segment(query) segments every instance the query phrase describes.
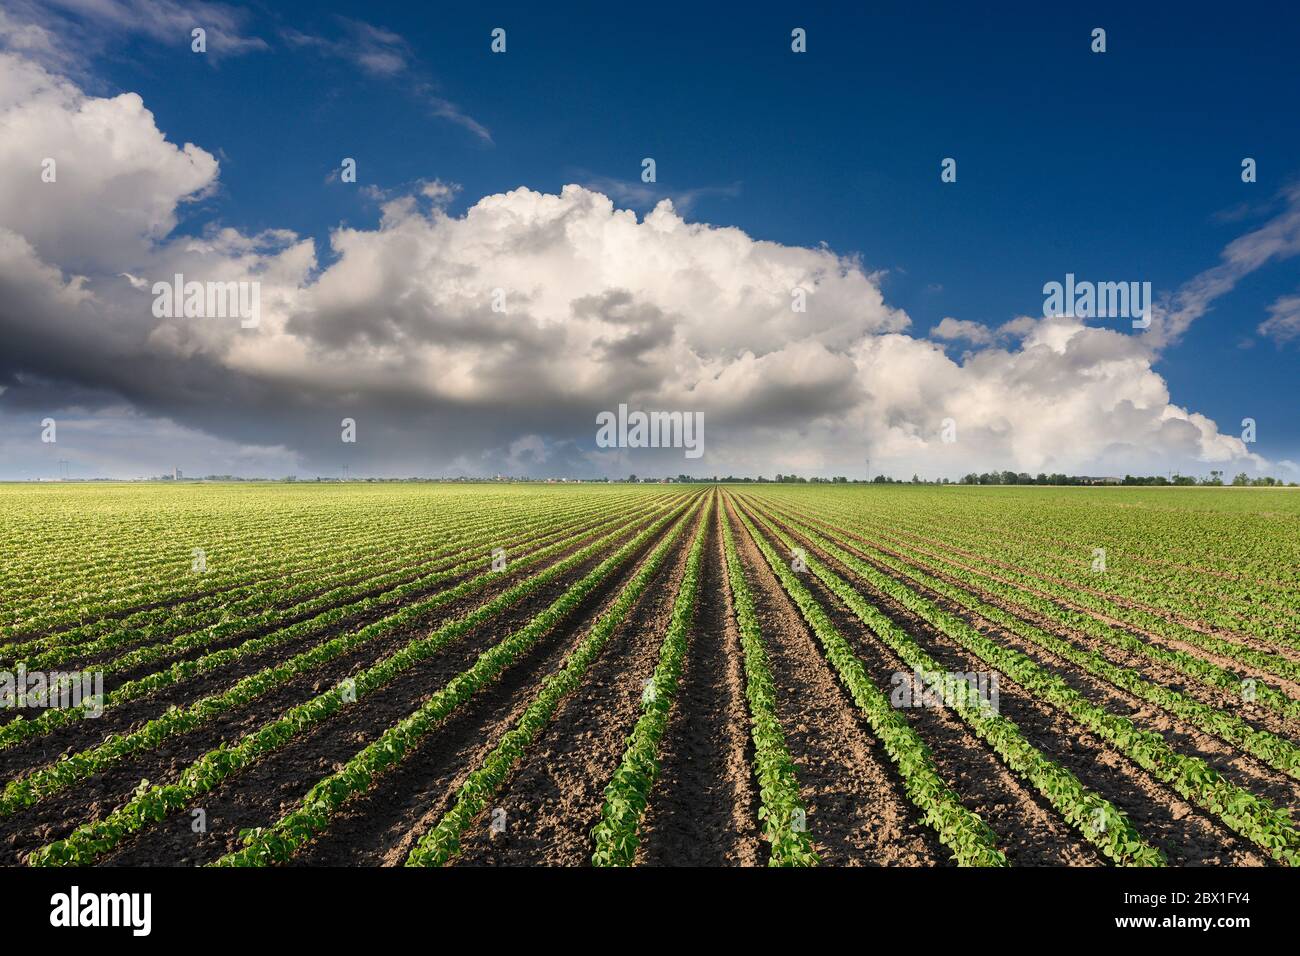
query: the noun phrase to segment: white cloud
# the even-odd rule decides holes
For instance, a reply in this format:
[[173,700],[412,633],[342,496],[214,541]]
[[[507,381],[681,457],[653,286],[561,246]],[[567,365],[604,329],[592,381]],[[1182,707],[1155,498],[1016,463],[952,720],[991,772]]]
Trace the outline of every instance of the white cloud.
[[436,204],[444,205],[450,202],[461,190],[461,185],[454,183],[448,183],[436,178],[430,181],[422,182],[419,189],[420,194],[429,199]]
[[989,345],[995,341],[996,335],[994,331],[986,326],[969,320],[958,320],[951,317],[945,317],[931,332],[931,337],[947,340],[964,340],[976,345]]
[[1152,324],[1146,335],[1153,348],[1162,348],[1177,343],[1193,322],[1205,315],[1215,301],[1233,290],[1241,279],[1270,263],[1300,255],[1300,184],[1283,191],[1283,210],[1256,229],[1237,238],[1224,248],[1219,264],[1201,273],[1185,284],[1166,302],[1159,303],[1152,310]]
[[[168,142],[137,94],[125,93],[111,98],[89,97],[71,83],[18,55],[0,52],[0,167],[7,172],[0,180],[0,224],[24,236],[46,260],[77,271],[104,272],[133,271],[122,255],[145,247],[146,241],[165,237],[175,228],[178,203],[199,197],[216,182],[218,163],[211,154],[187,142],[182,148]],[[44,160],[54,160],[55,182],[41,181]]]
[[8,14],[0,10],[0,44],[45,64],[78,75],[86,69],[87,54],[100,53],[129,35],[144,35],[163,47],[190,53],[192,29],[205,29],[207,62],[214,65],[225,57],[270,50],[268,42],[247,32],[248,12],[232,6],[201,0],[7,0]]
[[[986,346],[957,363],[935,343],[909,336],[909,316],[885,302],[877,277],[854,258],[752,238],[739,229],[687,222],[668,200],[641,217],[597,192],[571,184],[556,195],[521,189],[481,198],[457,218],[444,210],[449,187],[434,180],[385,197],[378,226],[335,230],[331,265],[320,269],[313,243],[282,229],[255,235],[217,228],[196,239],[172,235],[183,204],[215,187],[218,164],[206,150],[169,143],[137,95],[96,99],[14,55],[0,57],[0,166],[32,169],[32,185],[0,187],[0,335],[17,346],[0,357],[1,407],[26,420],[40,410],[79,404],[92,411],[128,403],[144,421],[170,422],[190,435],[212,435],[212,460],[230,463],[233,448],[261,449],[260,467],[291,457],[293,467],[331,472],[342,459],[337,422],[353,416],[361,437],[347,450],[354,475],[532,470],[539,472],[859,473],[866,454],[876,470],[949,476],[990,467],[1086,473],[1261,461],[1204,417],[1172,403],[1147,339],[1064,319],[1017,318],[996,330],[947,318],[935,334]],[[263,321],[255,331],[217,320],[154,319],[149,296],[121,275],[153,281],[179,273],[198,280],[259,280]],[[705,458],[688,462],[674,449],[644,454],[594,449],[595,415],[619,404],[705,413]],[[39,158],[52,142],[79,174],[42,188]],[[123,433],[117,462],[134,441],[144,472],[158,467],[144,429]],[[956,420],[958,442],[945,445],[938,437],[945,417]],[[95,139],[109,125],[118,132],[110,149]],[[795,289],[806,290],[807,311],[791,308]],[[217,472],[229,467],[193,462],[186,471]]]
[[410,65],[411,53],[405,39],[395,32],[354,19],[339,17],[345,36],[339,40],[305,33],[292,28],[281,31],[285,42],[294,47],[313,49],[325,55],[349,61],[371,75],[389,78],[405,72]]
[[1256,331],[1271,338],[1280,346],[1300,338],[1300,294],[1281,297],[1269,305],[1269,318],[1259,325]]

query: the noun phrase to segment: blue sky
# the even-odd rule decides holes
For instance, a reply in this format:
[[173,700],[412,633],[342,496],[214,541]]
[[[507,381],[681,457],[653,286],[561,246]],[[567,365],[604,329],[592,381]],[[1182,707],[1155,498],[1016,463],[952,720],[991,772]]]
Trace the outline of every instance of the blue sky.
[[[568,182],[587,185],[644,214],[663,195],[689,220],[737,227],[752,238],[857,257],[890,306],[907,311],[912,336],[925,337],[946,316],[992,327],[1042,310],[1042,283],[1065,277],[1151,281],[1157,293],[1174,291],[1217,264],[1226,245],[1285,211],[1284,190],[1300,180],[1296,9],[1176,4],[868,5],[858,9],[787,4],[620,6],[461,5],[444,8],[379,2],[363,4],[259,3],[232,13],[240,37],[260,39],[266,48],[195,56],[184,37],[99,21],[73,9],[38,22],[87,24],[99,41],[69,74],[91,96],[137,91],[170,143],[194,142],[220,161],[219,189],[183,210],[176,233],[201,236],[216,223],[249,234],[283,228],[314,239],[321,268],[331,265],[330,231],[342,225],[373,231],[381,215],[375,193],[332,178],[341,156],[357,158],[360,185],[398,195],[434,178],[460,187],[447,209],[455,217],[486,196],[522,187],[553,194]],[[1259,421],[1258,454],[1300,461],[1296,376],[1300,339],[1278,340],[1257,333],[1271,304],[1300,291],[1295,258],[1283,258],[1242,275],[1154,364],[1176,404],[1204,414],[1230,435],[1247,414]],[[649,190],[637,179],[642,157],[655,157],[659,182]],[[790,29],[807,29],[808,54],[790,53]],[[489,53],[492,28],[507,29],[507,55]],[[1248,155],[1258,162],[1258,182],[1242,183],[1239,163]],[[940,183],[942,158],[957,159],[958,182]],[[1094,26],[1108,31],[1104,55],[1089,50]],[[950,341],[955,360],[968,345]]]

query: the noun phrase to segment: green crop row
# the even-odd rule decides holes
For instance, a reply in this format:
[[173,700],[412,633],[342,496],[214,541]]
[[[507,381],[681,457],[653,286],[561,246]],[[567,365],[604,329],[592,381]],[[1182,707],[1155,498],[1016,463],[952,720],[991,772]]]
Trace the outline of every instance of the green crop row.
[[[272,525],[263,532],[228,542],[229,535],[179,526],[172,532],[204,549],[213,566],[203,575],[176,574],[178,568],[190,569],[191,549],[170,540],[142,568],[138,562],[123,562],[121,552],[107,556],[101,563],[87,562],[79,552],[76,570],[65,569],[59,578],[31,583],[44,600],[12,605],[20,620],[0,630],[12,641],[24,642],[24,633],[72,631],[105,616],[128,614],[144,605],[165,604],[179,606],[227,591],[251,580],[270,580],[289,574],[322,547],[337,547],[347,554],[358,536],[364,539],[375,530],[363,517],[340,519],[339,526],[323,536],[320,529]],[[141,542],[133,542],[125,552],[130,555],[140,554]]]
[[851,647],[812,595],[741,510],[736,513],[772,570],[813,631],[844,686],[896,765],[909,798],[961,866],[1007,866],[1006,858],[996,844],[996,836],[980,817],[963,806],[957,794],[942,780],[929,749],[899,711],[892,707],[888,698],[874,686]]
[[[909,564],[873,547],[872,560],[889,567],[937,593],[941,594],[995,623],[1065,659],[1118,688],[1156,705],[1195,726],[1241,748],[1284,773],[1300,779],[1300,749],[1284,738],[1254,727],[1239,717],[1202,703],[1176,690],[1146,680],[1134,669],[1117,666],[1096,651],[1086,651],[982,600],[977,596],[927,572],[924,565]],[[1222,685],[1241,691],[1241,680],[1229,674]],[[857,543],[862,539],[841,530],[840,535]],[[1129,639],[1149,652],[1154,649],[1135,639]],[[1152,652],[1153,659],[1161,659],[1163,655]],[[812,521],[823,528],[825,523]]]
[[[1000,598],[1014,610],[1024,609],[1062,623],[1120,650],[1142,656],[1172,668],[1208,686],[1229,691],[1245,700],[1248,686],[1255,703],[1295,719],[1300,719],[1300,702],[1261,680],[1246,685],[1241,677],[1226,668],[1176,647],[1165,647],[1112,626],[1087,613],[1063,606],[1051,599],[918,548],[889,539],[890,550],[911,562],[942,569],[963,582]],[[1044,588],[1066,599],[1073,593],[1069,588]],[[870,545],[877,552],[882,548],[875,540],[856,535],[855,539]],[[837,519],[839,527],[857,525],[851,520]],[[805,519],[810,518],[806,511],[797,511]],[[877,532],[874,537],[886,537]]]
[[685,657],[697,597],[701,558],[714,505],[711,497],[692,544],[666,633],[661,645],[659,660],[648,687],[654,691],[643,696],[645,710],[630,735],[621,761],[606,789],[601,821],[593,829],[595,848],[591,862],[597,866],[631,865],[639,844],[638,829],[658,768],[657,756],[659,744],[668,721]]
[[[259,697],[289,679],[323,663],[333,660],[381,635],[418,621],[433,609],[486,587],[494,577],[490,572],[464,582],[421,601],[405,605],[399,611],[354,632],[347,633],[243,679],[224,692],[208,696],[182,709],[172,709],[129,734],[112,736],[98,746],[66,756],[48,766],[9,783],[0,794],[0,816],[8,815],[109,767],[132,754],[158,747],[163,741],[204,724]],[[474,613],[503,608],[527,596],[538,587],[604,548],[623,533],[619,528],[535,576],[515,585]],[[412,664],[420,657],[408,654],[413,647],[423,647],[431,641],[441,647],[443,640],[416,639],[364,673],[384,668],[396,661]],[[536,564],[564,550],[570,543],[560,542],[515,563],[516,569]],[[436,632],[459,635],[460,618]]]
[[[10,488],[0,500],[0,523],[10,559],[0,573],[0,589],[7,593],[0,636],[17,640],[130,614],[163,603],[178,607],[256,581],[269,581],[308,567],[321,551],[337,552],[339,564],[356,564],[364,544],[375,537],[393,539],[405,534],[432,542],[446,523],[456,521],[468,511],[503,516],[548,513],[573,497],[560,490],[510,486],[425,489],[400,487],[215,485],[149,489],[72,487],[42,489],[33,495]],[[611,508],[627,491],[592,486],[583,490],[583,498]],[[188,574],[191,547],[203,547],[210,560],[207,574]],[[664,495],[664,489],[644,488],[632,496],[642,501]],[[46,504],[66,511],[41,511]]]
[[[589,545],[502,593],[498,597],[447,623],[426,637],[416,639],[340,685],[288,710],[283,716],[246,735],[237,744],[218,747],[191,764],[173,784],[148,786],[146,781],[132,799],[99,821],[81,825],[66,838],[40,848],[27,858],[30,865],[87,865],[114,847],[126,836],[185,808],[196,795],[212,790],[232,774],[285,745],[289,741],[349,705],[353,699],[357,702],[506,608],[520,602],[556,578],[599,554],[620,532],[616,532]],[[680,507],[657,520],[633,538],[633,543],[646,540],[676,516]],[[633,545],[631,541],[617,553],[623,553]]]
[[[185,661],[125,683],[106,695],[101,705],[102,712],[201,674],[207,674],[286,642],[317,636],[361,617],[375,609],[386,607],[409,597],[418,598],[411,606],[428,613],[452,599],[437,592],[424,599],[417,597],[433,586],[484,566],[486,561],[472,560],[443,571],[430,574],[376,596],[329,609],[310,618],[234,646]],[[87,702],[80,708],[48,709],[32,720],[20,717],[0,726],[0,750],[85,717],[96,702]],[[211,634],[206,641],[190,640],[182,644],[152,645],[140,648],[96,670],[105,674],[150,663],[218,639],[228,639],[244,629],[234,621],[229,629]],[[543,535],[530,544],[544,544],[560,537],[559,546],[644,513],[639,509],[621,517],[605,519],[598,524],[573,526]],[[528,567],[537,555],[526,552],[513,558],[512,568]],[[338,645],[348,651],[356,644],[349,642]],[[475,580],[486,582],[490,575],[481,574]]]
[[1194,645],[1204,650],[1291,680],[1300,680],[1300,663],[1277,653],[1258,650],[1239,642],[1223,638],[1142,608],[1117,604],[1079,587],[1040,578],[1028,571],[1003,567],[986,559],[969,559],[984,567],[992,565],[995,569],[989,576],[1004,583],[1013,583],[1030,597],[1036,589],[1052,593],[1065,608],[1076,611],[1081,608],[1087,614],[1097,620],[1114,619],[1130,627],[1165,638]]
[[[470,527],[427,555],[418,567],[401,561],[390,574],[378,574],[379,569],[371,565],[362,577],[338,588],[329,588],[329,579],[317,575],[315,579],[283,589],[261,589],[261,585],[252,585],[252,596],[225,604],[208,614],[192,614],[190,609],[169,609],[173,622],[159,628],[130,627],[125,620],[107,636],[73,645],[61,644],[61,634],[47,640],[60,642],[55,648],[22,661],[28,670],[50,669],[75,658],[80,659],[123,646],[158,640],[176,631],[187,631],[166,645],[148,644],[143,659],[158,659],[149,653],[150,648],[168,648],[177,653],[219,640],[233,640],[304,614],[314,614],[359,594],[390,587],[431,571],[446,570],[447,562],[463,561],[467,545],[484,540],[484,527]],[[565,516],[527,518],[522,527],[555,528]],[[139,657],[130,652],[112,660],[112,670],[122,670],[122,658],[130,668],[138,665]],[[231,593],[212,595],[212,601],[229,601]],[[309,600],[288,605],[308,593]],[[510,533],[514,527],[499,529],[493,533]],[[110,672],[107,666],[95,666],[95,670]]]
[[429,832],[422,836],[405,861],[406,866],[442,866],[459,852],[461,836],[504,783],[508,776],[553,717],[562,701],[579,687],[587,672],[614,632],[640,598],[687,526],[687,519],[683,518],[659,544],[617,598],[570,655],[563,668],[547,677],[530,705],[511,730],[504,735],[493,750],[463,783],[452,806]]
[[769,866],[810,866],[820,863],[807,830],[805,808],[801,798],[795,765],[788,749],[776,708],[777,693],[771,673],[752,594],[736,549],[731,524],[724,511],[720,516],[727,573],[742,650],[746,682],[746,694],[751,720],[755,774],[760,790],[759,816],[765,837],[770,846]]
[[[1103,797],[1087,789],[1070,770],[1049,759],[1027,739],[1014,721],[994,712],[983,702],[956,695],[952,703],[954,712],[993,749],[1010,769],[1027,780],[1064,818],[1105,855],[1117,863],[1128,866],[1164,866],[1161,853],[1143,839],[1126,815]],[[850,585],[810,553],[804,560],[811,571],[852,611],[910,667],[929,674],[944,670],[901,628],[861,597]],[[792,550],[798,543],[760,513],[760,522]],[[823,549],[827,542],[809,529],[786,519],[810,542]]]
[[1181,565],[1161,565],[1148,556],[1154,543],[1146,539],[1129,545],[1111,544],[1111,534],[1101,533],[1093,546],[1106,545],[1113,569],[1100,579],[1089,568],[1090,551],[1076,542],[1085,529],[1077,529],[1075,543],[1042,534],[1012,535],[999,528],[999,534],[990,535],[987,522],[976,528],[963,529],[948,521],[941,524],[912,515],[896,518],[892,532],[948,549],[955,545],[983,552],[994,546],[1002,557],[1036,569],[1036,573],[1062,584],[1095,590],[1114,602],[1134,601],[1144,610],[1170,615],[1189,615],[1294,647],[1300,647],[1300,637],[1296,630],[1300,609],[1292,599],[1296,582],[1269,582],[1235,579],[1222,570],[1196,569]]
[[342,769],[314,785],[298,807],[267,828],[253,828],[242,833],[244,847],[218,860],[217,866],[258,866],[285,861],[326,827],[336,811],[350,798],[369,789],[375,777],[399,763],[440,722],[529,650],[662,529],[676,515],[676,511],[640,533],[574,585],[524,627],[482,653],[470,668],[456,676],[412,713],[350,759]]
[[1132,721],[1091,702],[1056,674],[1039,666],[1031,658],[1013,649],[1001,647],[960,618],[943,611],[905,586],[810,530],[805,536],[872,586],[898,600],[901,604],[950,636],[972,653],[1034,694],[1072,716],[1082,726],[1097,735],[1187,799],[1211,813],[1279,861],[1291,865],[1300,865],[1300,834],[1287,811],[1229,781],[1202,760],[1175,752],[1160,734],[1139,729]]
[[[139,610],[115,614],[107,607],[103,607],[104,616],[65,628],[56,628],[38,637],[17,638],[0,646],[0,656],[14,660],[27,659],[28,666],[34,666],[29,656],[55,649],[86,648],[88,653],[93,652],[92,642],[104,637],[130,635],[145,639],[163,636],[181,627],[199,627],[208,622],[219,619],[226,608],[250,595],[272,594],[315,584],[322,568],[344,566],[347,570],[336,573],[336,577],[356,576],[356,562],[368,562],[376,554],[392,555],[394,540],[375,530],[355,532],[361,546],[354,540],[319,549],[308,561],[284,557],[276,566],[283,573],[257,574],[242,566],[237,583],[209,592],[203,592]],[[89,581],[80,586],[102,592],[116,586],[120,569],[115,569],[113,574]],[[65,595],[79,584],[69,578],[59,584]],[[430,531],[445,523],[440,519],[426,526]],[[410,544],[408,554],[421,545]],[[177,567],[178,557],[168,558]]]

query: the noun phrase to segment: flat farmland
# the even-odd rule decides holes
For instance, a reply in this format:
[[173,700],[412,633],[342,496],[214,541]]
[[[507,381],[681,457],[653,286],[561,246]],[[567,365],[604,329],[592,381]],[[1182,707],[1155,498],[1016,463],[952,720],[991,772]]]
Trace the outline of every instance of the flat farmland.
[[250,483],[0,485],[0,863],[10,866],[452,866],[519,865],[1274,866],[1300,863],[1300,493],[1268,488],[1047,488],[796,484]]

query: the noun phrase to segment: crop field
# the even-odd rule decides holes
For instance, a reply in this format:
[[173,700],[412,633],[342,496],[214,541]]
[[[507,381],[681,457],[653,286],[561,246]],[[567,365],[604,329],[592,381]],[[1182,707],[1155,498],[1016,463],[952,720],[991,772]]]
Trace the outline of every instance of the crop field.
[[396,484],[308,483],[0,485],[0,693],[0,863],[11,866],[472,866],[476,865],[1265,866],[1300,865],[1300,493],[1264,488],[1080,488],[754,484]]

